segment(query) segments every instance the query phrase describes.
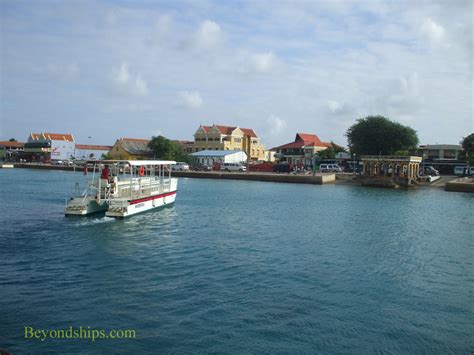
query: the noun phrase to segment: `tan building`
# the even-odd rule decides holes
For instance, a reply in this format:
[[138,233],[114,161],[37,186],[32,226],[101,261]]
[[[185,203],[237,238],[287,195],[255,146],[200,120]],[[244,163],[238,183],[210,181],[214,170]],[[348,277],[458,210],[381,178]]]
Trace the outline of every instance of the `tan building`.
[[110,159],[119,160],[138,160],[149,159],[153,157],[153,152],[148,146],[149,140],[145,139],[123,138],[119,138],[116,142],[108,154]]
[[361,179],[362,185],[369,186],[395,187],[402,186],[408,187],[417,183],[419,176],[420,165],[422,161],[422,157],[412,156],[393,156],[373,155],[361,156],[363,167]]
[[194,143],[193,141],[179,140],[172,140],[170,141],[180,146],[184,154],[189,154],[195,152],[193,149]]
[[218,125],[209,126],[201,125],[195,133],[194,135],[195,139],[192,147],[187,144],[188,151],[190,147],[194,153],[203,150],[241,150],[247,153],[250,160],[265,160],[265,147],[260,143],[260,139],[253,129]]

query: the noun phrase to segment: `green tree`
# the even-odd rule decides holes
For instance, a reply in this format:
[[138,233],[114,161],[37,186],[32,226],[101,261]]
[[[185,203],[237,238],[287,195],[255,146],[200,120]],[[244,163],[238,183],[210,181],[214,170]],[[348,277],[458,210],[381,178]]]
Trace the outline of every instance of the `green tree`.
[[157,136],[156,138],[154,135],[148,145],[148,147],[152,150],[154,154],[157,159],[171,160],[182,161],[187,161],[186,155],[182,152],[182,148],[179,144],[175,143],[163,136]]
[[371,155],[391,155],[398,151],[407,151],[415,148],[418,143],[418,137],[416,131],[409,127],[390,120],[382,116],[369,116],[358,120],[347,130],[346,135],[348,139],[348,143],[351,153],[355,153],[358,155],[366,154]]
[[10,138],[9,141],[10,142],[16,142],[18,141],[14,138]]
[[465,158],[469,165],[474,165],[474,133],[471,133],[471,134],[464,138],[461,142],[461,143],[463,150],[463,154]]
[[324,150],[317,153],[321,158],[327,159],[331,159],[335,158],[336,154],[340,152],[344,152],[347,150],[343,147],[338,145],[331,141],[331,146]]

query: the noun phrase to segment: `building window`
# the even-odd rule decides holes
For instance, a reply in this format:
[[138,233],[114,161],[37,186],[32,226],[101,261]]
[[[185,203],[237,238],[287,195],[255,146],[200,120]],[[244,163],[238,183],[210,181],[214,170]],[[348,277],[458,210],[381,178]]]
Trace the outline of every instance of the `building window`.
[[234,142],[237,143],[241,143],[241,138],[234,138]]
[[454,150],[444,150],[444,154],[443,155],[445,159],[455,159],[456,157],[456,151]]
[[428,158],[432,158],[431,159],[435,158],[439,158],[439,150],[428,150]]

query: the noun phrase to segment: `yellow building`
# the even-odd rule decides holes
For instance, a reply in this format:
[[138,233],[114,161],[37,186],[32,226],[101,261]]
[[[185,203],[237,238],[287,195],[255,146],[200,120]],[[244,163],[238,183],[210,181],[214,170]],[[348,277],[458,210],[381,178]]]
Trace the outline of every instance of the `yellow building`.
[[260,142],[259,138],[253,129],[217,125],[209,126],[201,125],[195,133],[194,135],[195,139],[191,151],[196,152],[204,150],[241,150],[246,152],[250,160],[265,160],[265,148]]
[[123,138],[119,138],[116,142],[108,154],[110,159],[119,160],[140,160],[152,158],[153,156],[152,150],[148,146],[149,140],[143,139]]

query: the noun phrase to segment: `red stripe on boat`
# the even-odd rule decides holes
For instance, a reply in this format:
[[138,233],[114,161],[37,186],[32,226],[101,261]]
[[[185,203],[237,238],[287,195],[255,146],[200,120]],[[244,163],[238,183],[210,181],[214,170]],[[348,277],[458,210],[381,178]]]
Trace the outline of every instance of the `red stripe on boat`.
[[173,195],[177,193],[177,191],[174,191],[172,192],[159,195],[156,195],[145,198],[130,201],[130,205],[138,204],[139,203],[148,201],[160,198],[162,198]]

